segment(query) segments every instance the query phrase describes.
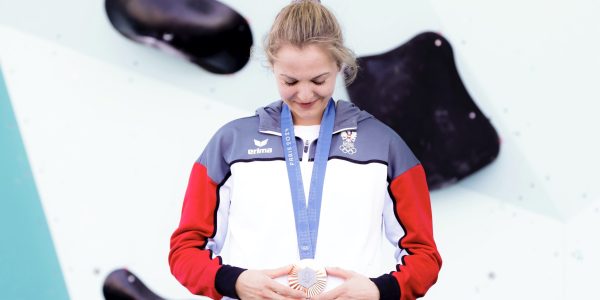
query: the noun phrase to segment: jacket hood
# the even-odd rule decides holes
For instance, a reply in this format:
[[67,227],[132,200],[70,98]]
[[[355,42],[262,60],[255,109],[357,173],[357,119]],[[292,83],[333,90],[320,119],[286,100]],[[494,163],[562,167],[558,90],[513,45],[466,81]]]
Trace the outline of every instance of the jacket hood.
[[[354,104],[350,102],[342,100],[338,100],[335,104],[336,112],[334,123],[333,133],[337,133],[343,131],[356,129],[359,122],[366,119],[373,118],[373,116],[367,112],[359,108]],[[281,135],[280,120],[283,101],[279,100],[264,107],[261,107],[256,110],[256,114],[259,119],[259,131],[262,132]]]

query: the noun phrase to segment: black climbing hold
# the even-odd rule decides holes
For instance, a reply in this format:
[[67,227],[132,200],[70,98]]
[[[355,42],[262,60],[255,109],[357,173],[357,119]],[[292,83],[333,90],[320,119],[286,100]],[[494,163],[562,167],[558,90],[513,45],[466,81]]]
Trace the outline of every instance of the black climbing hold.
[[118,269],[111,272],[106,278],[103,285],[103,294],[106,300],[165,300],[153,292],[135,275],[126,269]]
[[152,46],[168,52],[177,54],[211,72],[219,74],[228,74],[233,73],[243,68],[250,58],[250,49],[253,42],[252,35],[248,22],[237,12],[219,1],[211,0],[189,0],[183,1],[161,0],[105,0],[105,8],[109,19],[112,24],[121,34],[134,41]]
[[418,35],[406,43],[386,53],[359,58],[360,70],[356,79],[348,88],[350,99],[360,107],[366,110],[395,130],[406,142],[421,162],[427,174],[427,179],[430,189],[437,189],[468,176],[492,162],[499,153],[500,142],[497,132],[469,95],[461,80],[456,68],[452,49],[449,42],[439,34],[426,32]]

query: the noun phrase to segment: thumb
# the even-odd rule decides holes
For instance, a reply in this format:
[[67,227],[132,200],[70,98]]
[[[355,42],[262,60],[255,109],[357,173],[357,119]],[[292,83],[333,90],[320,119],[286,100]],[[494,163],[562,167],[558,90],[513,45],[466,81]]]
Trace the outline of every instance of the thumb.
[[279,277],[284,275],[288,275],[291,270],[293,266],[294,265],[287,265],[279,268],[264,270],[263,273],[272,278],[274,278]]
[[346,270],[341,268],[335,267],[327,267],[326,269],[327,275],[329,275],[342,278],[342,279],[346,280],[352,277],[354,273],[351,271]]

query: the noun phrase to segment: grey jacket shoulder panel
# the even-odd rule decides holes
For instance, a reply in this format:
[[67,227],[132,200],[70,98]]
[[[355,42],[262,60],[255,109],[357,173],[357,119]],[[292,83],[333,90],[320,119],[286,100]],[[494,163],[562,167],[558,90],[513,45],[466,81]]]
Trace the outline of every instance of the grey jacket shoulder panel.
[[388,167],[388,178],[393,179],[420,163],[401,137],[389,127],[380,121],[374,118],[368,118],[358,122],[356,130],[343,131],[338,134],[334,135],[330,152],[330,157],[345,159],[359,163],[376,162],[385,163]]
[[283,160],[283,152],[281,149],[281,142],[279,137],[269,134],[259,132],[258,128],[259,120],[258,116],[253,116],[234,120],[224,125],[214,134],[201,155],[198,162],[207,168],[209,177],[216,183],[220,183],[227,177],[231,164],[237,161],[268,160]]

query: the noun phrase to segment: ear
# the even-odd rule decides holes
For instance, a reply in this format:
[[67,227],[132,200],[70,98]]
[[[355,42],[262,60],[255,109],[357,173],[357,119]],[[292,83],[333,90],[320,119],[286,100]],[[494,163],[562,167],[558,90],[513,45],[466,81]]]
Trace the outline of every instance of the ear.
[[338,73],[344,70],[344,63],[342,61],[335,59],[335,56],[334,58],[336,61],[337,71]]

